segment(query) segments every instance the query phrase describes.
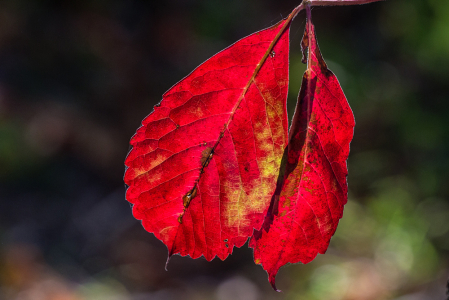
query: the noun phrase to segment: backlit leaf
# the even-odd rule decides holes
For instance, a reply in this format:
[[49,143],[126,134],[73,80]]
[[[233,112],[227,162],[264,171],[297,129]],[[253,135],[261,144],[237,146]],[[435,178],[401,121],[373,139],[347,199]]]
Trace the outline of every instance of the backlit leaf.
[[[304,0],[286,19],[271,27],[248,36],[210,58],[164,94],[162,100],[146,118],[131,140],[132,149],[126,159],[125,183],[129,186],[125,197],[133,206],[133,213],[147,231],[151,232],[167,246],[170,254],[190,255],[193,259],[203,255],[208,260],[218,257],[224,259],[237,247],[242,246],[251,235],[250,245],[254,250],[254,260],[268,272],[270,282],[275,290],[275,277],[280,267],[288,263],[309,263],[319,253],[325,253],[342,215],[347,199],[347,161],[355,123],[352,112],[335,75],[328,69],[319,50],[311,17],[311,6],[351,5],[375,2],[380,0]],[[289,33],[291,20],[305,7],[307,11],[307,21],[302,47],[307,66],[291,127],[288,133],[286,102],[288,89]]]
[[314,259],[318,253],[325,253],[343,212],[343,207],[347,200],[347,168],[346,163],[349,153],[349,144],[353,137],[354,119],[352,112],[336,77],[327,67],[320,53],[310,15],[310,7],[308,7],[308,18],[302,44],[304,53],[308,50],[307,59],[307,69],[304,75],[295,113],[289,135],[289,144],[283,160],[277,189],[272,199],[269,211],[261,230],[255,233],[250,242],[250,246],[254,249],[255,262],[262,265],[269,275],[269,280],[275,290],[275,277],[280,267],[288,263],[307,263]]
[[224,260],[231,252],[234,246],[241,247],[252,234],[254,229],[260,229],[275,187],[283,151],[286,146],[288,126],[286,107],[288,83],[289,31],[292,16],[269,28],[253,34],[241,40],[209,59],[164,94],[163,99],[144,120],[131,141],[132,148],[125,162],[127,169],[123,178],[129,187],[126,194],[127,200],[133,204],[133,215],[142,222],[144,228],[163,241],[168,248],[170,256],[177,253],[195,258],[204,255],[208,261],[217,256]]

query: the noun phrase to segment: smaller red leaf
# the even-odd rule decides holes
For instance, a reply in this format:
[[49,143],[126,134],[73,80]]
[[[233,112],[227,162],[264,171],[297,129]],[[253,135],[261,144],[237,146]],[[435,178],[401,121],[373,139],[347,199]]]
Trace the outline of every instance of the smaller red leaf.
[[349,153],[349,144],[353,137],[354,119],[352,112],[336,77],[327,67],[321,55],[316,39],[314,27],[310,14],[310,7],[307,7],[308,16],[303,41],[303,52],[308,51],[307,59],[308,67],[304,75],[295,113],[289,135],[289,143],[284,155],[276,191],[272,198],[270,207],[261,230],[255,232],[250,242],[250,247],[254,248],[254,257],[256,264],[261,264],[268,274],[270,282],[275,290],[275,277],[280,267],[288,263],[307,263],[314,259],[318,253],[324,254],[335,231],[347,200],[347,168],[346,163]]

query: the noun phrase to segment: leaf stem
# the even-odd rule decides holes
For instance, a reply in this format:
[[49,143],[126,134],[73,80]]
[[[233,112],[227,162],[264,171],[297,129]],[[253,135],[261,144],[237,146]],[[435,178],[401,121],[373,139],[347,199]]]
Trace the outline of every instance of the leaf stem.
[[305,4],[309,4],[312,6],[336,6],[351,5],[355,5],[366,4],[374,2],[385,1],[383,0],[303,0],[304,5]]
[[312,29],[313,24],[312,22],[311,7],[310,2],[307,1],[305,5],[306,11],[306,27],[308,41],[307,43],[308,47],[307,52],[308,52],[307,56],[307,71],[309,71],[311,67],[311,53],[310,46],[311,48],[310,37],[310,33],[312,32],[313,28]]

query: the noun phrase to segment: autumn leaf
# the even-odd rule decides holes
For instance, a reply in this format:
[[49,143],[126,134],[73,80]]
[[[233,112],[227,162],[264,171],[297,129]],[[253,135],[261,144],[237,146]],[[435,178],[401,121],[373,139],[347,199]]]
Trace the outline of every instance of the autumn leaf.
[[231,253],[234,246],[241,247],[253,233],[253,229],[260,229],[276,186],[282,156],[287,143],[288,126],[286,104],[288,85],[289,31],[291,20],[303,6],[299,6],[288,18],[269,28],[253,34],[241,40],[209,59],[164,94],[162,100],[146,118],[131,140],[132,149],[125,160],[126,169],[124,180],[128,186],[126,198],[132,204],[134,217],[141,220],[144,228],[166,244],[170,256],[177,253],[197,258],[203,254],[208,261],[218,256],[223,260]]
[[347,200],[347,168],[346,163],[349,153],[349,144],[353,137],[354,119],[352,112],[336,77],[327,67],[322,57],[317,43],[314,26],[311,19],[310,6],[307,6],[307,21],[302,44],[303,54],[307,52],[307,69],[304,75],[292,124],[289,134],[289,143],[282,165],[277,189],[272,199],[269,211],[261,230],[256,232],[250,242],[250,247],[254,248],[254,257],[256,264],[261,264],[268,274],[270,282],[275,290],[275,277],[280,267],[288,263],[307,263],[314,259],[318,253],[325,253],[343,212],[343,207]]
[[[217,256],[223,260],[237,247],[241,247],[251,235],[250,247],[254,248],[254,260],[269,273],[269,280],[275,290],[275,277],[280,267],[287,263],[310,262],[319,253],[324,253],[343,213],[343,206],[347,201],[346,162],[353,133],[354,117],[336,77],[327,67],[318,47],[310,10],[310,6],[348,5],[374,2],[380,0],[304,0],[286,19],[271,27],[248,36],[210,58],[164,94],[162,100],[146,118],[131,140],[132,149],[125,160],[126,169],[124,179],[128,187],[125,198],[133,205],[133,215],[140,220],[147,231],[151,232],[167,246],[170,258],[173,254],[190,255],[193,259],[203,255],[208,261]],[[289,35],[290,23],[305,6],[307,10],[307,22],[302,45],[308,66],[304,76],[292,125],[288,133],[286,102],[288,87]]]

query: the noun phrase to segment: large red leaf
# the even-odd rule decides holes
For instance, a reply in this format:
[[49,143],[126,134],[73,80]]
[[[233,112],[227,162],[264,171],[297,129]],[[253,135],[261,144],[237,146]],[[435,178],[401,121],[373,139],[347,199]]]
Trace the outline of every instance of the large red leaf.
[[286,101],[288,85],[289,28],[291,20],[303,6],[299,6],[288,18],[269,28],[253,34],[241,40],[209,59],[164,94],[163,99],[143,121],[141,126],[131,140],[132,149],[125,162],[127,169],[123,178],[129,187],[126,194],[127,200],[132,203],[134,217],[141,220],[145,229],[164,242],[169,251],[169,256],[178,253],[196,258],[202,255],[208,260],[218,257],[224,259],[231,253],[234,246],[241,247],[252,234],[254,229],[260,229],[269,206],[271,196],[275,189],[282,156],[287,143],[287,123]]
[[277,190],[272,199],[271,206],[261,230],[255,233],[249,244],[254,248],[254,259],[257,264],[261,264],[268,273],[270,282],[275,289],[275,277],[280,267],[288,263],[307,263],[314,259],[318,253],[325,253],[343,212],[343,207],[347,200],[347,169],[346,162],[349,152],[349,144],[353,137],[354,117],[337,79],[324,62],[317,44],[314,28],[310,16],[310,7],[307,7],[308,17],[303,40],[303,51],[308,51],[308,66],[304,75],[295,113],[289,135],[289,144],[283,161]]

